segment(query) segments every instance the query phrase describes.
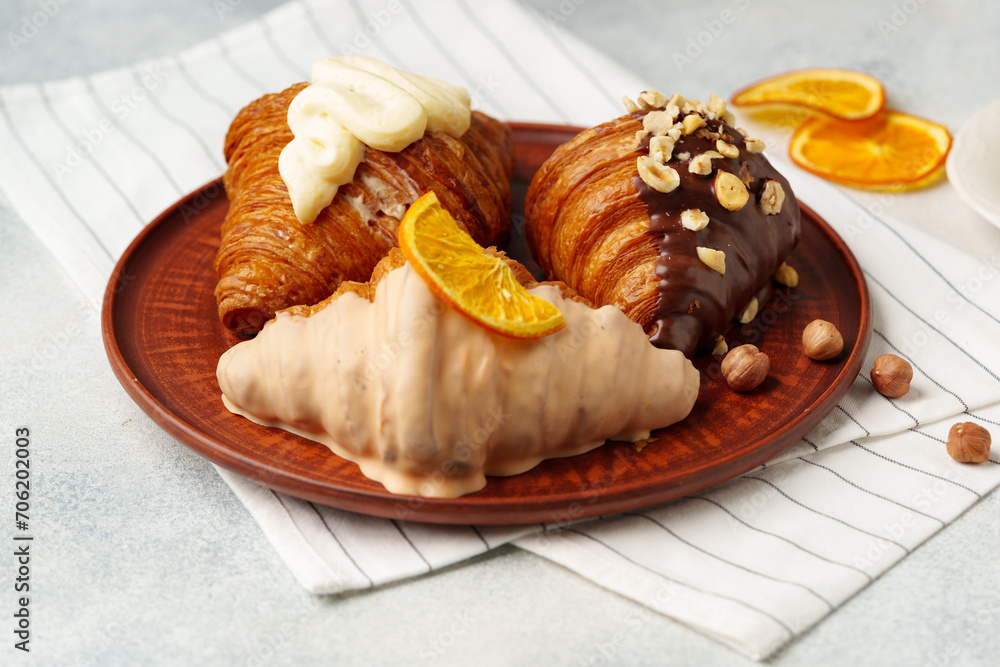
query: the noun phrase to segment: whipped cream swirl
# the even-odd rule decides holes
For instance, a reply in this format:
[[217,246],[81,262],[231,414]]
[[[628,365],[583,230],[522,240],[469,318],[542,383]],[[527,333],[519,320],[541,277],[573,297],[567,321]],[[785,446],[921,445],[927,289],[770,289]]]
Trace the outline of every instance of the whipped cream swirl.
[[422,137],[425,131],[443,132],[457,138],[470,126],[470,98],[466,89],[393,68],[375,59],[357,56],[324,59],[312,65],[312,83],[295,97],[289,107],[287,119],[294,138],[282,151],[279,158],[279,172],[287,187],[296,217],[303,225],[314,221],[320,212],[333,201],[339,187],[351,181],[358,166],[364,160],[365,145],[381,151],[397,152]]

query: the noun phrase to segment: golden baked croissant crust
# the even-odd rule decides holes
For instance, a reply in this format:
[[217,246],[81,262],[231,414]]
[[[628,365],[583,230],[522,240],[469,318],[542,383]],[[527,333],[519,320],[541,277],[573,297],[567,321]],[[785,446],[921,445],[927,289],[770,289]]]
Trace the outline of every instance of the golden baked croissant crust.
[[[551,278],[561,280],[598,305],[614,304],[645,329],[655,346],[678,349],[690,356],[697,349],[710,349],[755,299],[762,309],[771,291],[771,276],[796,245],[800,234],[799,207],[787,182],[758,151],[763,145],[747,138],[705,108],[697,113],[705,123],[687,135],[681,127],[669,159],[657,161],[675,171],[680,183],[667,194],[650,187],[638,174],[637,159],[649,155],[652,136],[661,136],[670,145],[661,117],[645,124],[661,134],[643,134],[645,117],[657,109],[636,111],[585,131],[557,149],[537,172],[529,188],[525,209],[529,244],[538,262]],[[717,196],[716,177],[723,171],[736,177],[745,186],[749,201],[736,211],[725,208]],[[699,256],[699,247],[724,253],[725,274],[713,269]],[[682,225],[683,211],[701,211],[709,221],[697,232]],[[700,158],[709,173],[693,173],[691,163],[710,150],[716,153]],[[732,158],[717,153],[721,139]],[[683,120],[684,111],[671,120]]]
[[480,245],[493,245],[504,237],[508,229],[511,203],[510,184],[514,161],[513,143],[507,125],[474,111],[469,129],[459,140],[438,132],[429,132],[396,154],[368,148],[352,182],[341,187],[332,203],[311,223],[303,224],[297,220],[285,185],[277,169],[280,152],[294,138],[286,120],[289,103],[307,84],[299,83],[278,94],[265,95],[240,111],[231,125],[224,144],[228,167],[223,180],[231,204],[222,228],[222,241],[214,265],[219,279],[215,291],[220,318],[226,326],[244,334],[255,334],[278,310],[298,304],[313,304],[332,294],[343,280],[367,282],[376,264],[395,246],[398,224],[410,203],[431,189],[459,223]]

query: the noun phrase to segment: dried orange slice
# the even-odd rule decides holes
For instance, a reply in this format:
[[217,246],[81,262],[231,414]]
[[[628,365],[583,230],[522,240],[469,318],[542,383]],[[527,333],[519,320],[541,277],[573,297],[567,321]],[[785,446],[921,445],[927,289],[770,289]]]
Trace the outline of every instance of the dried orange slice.
[[873,117],[885,107],[885,93],[880,81],[867,74],[851,70],[812,68],[785,73],[754,84],[736,93],[732,99],[732,104],[739,107],[750,107],[755,112],[768,114],[788,112],[803,108],[845,120],[859,120]]
[[438,297],[467,317],[484,327],[506,337],[526,339],[542,337],[565,327],[566,323],[560,311],[552,304],[530,293],[518,282],[510,268],[499,258],[484,253],[484,249],[459,227],[448,211],[443,208],[433,192],[428,192],[410,206],[400,225],[398,237],[401,250],[414,269]]
[[817,116],[800,127],[793,136],[789,148],[790,157],[799,166],[819,176],[845,184],[874,189],[914,189],[931,183],[939,176],[951,145],[951,136],[945,127],[920,118],[894,111],[887,111],[870,120],[848,123]]

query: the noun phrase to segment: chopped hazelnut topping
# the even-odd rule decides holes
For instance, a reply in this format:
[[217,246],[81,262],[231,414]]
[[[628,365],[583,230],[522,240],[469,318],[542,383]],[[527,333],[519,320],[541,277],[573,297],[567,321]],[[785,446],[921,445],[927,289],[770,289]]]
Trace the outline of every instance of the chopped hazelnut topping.
[[669,98],[668,103],[676,106],[679,108],[683,107],[686,102],[686,98],[678,93],[675,93]]
[[654,135],[659,136],[664,136],[672,128],[674,121],[665,111],[659,110],[648,112],[643,119],[643,127]]
[[663,136],[655,136],[650,139],[649,146],[649,156],[658,162],[665,163],[670,160],[675,143],[672,138]]
[[745,146],[750,153],[760,153],[764,151],[765,147],[764,142],[758,139],[751,138],[747,138],[745,142]]
[[667,104],[667,98],[656,90],[647,90],[639,94],[638,99],[638,104],[643,110],[652,109],[662,109]]
[[775,271],[772,275],[772,279],[780,284],[790,288],[798,287],[799,277],[796,270],[790,265],[786,263],[782,263]]
[[667,136],[673,138],[675,142],[679,140],[682,135],[682,127],[680,123],[675,123],[673,127],[667,132]]
[[689,172],[698,175],[707,175],[711,174],[713,168],[711,162],[712,158],[721,158],[723,155],[715,151],[708,151],[697,156],[691,160],[688,166]]
[[718,337],[712,352],[713,355],[725,355],[728,351],[728,345],[724,337],[720,335]]
[[692,100],[687,100],[684,104],[680,105],[682,112],[687,114],[688,113],[704,112],[705,108],[703,103],[697,100],[691,99]]
[[739,149],[735,146],[720,139],[716,143],[717,150],[724,156],[728,158],[735,158],[739,156]]
[[668,103],[665,107],[664,110],[675,122],[680,114],[680,110],[677,105]]
[[637,147],[641,144],[644,139],[650,134],[648,130],[642,129],[644,130],[638,130],[635,134],[636,143]]
[[682,226],[687,229],[693,231],[699,231],[705,228],[709,222],[709,216],[699,209],[689,209],[682,212],[680,218]]
[[632,113],[636,112],[640,110],[639,108],[633,100],[627,96],[623,96],[621,100],[625,108],[627,113]]
[[745,185],[738,177],[731,173],[719,170],[717,173],[714,184],[715,195],[722,206],[728,210],[733,211],[739,210],[746,204],[749,199],[749,193]]
[[745,129],[741,128],[736,128],[739,133],[745,138],[749,136],[747,131]]
[[694,113],[686,115],[682,121],[683,129],[683,133],[686,135],[693,133],[697,129],[706,125],[705,119],[699,115]]
[[660,163],[648,156],[640,156],[637,160],[637,167],[640,178],[648,185],[659,192],[668,193],[677,188],[680,182],[679,176],[673,168]]
[[730,111],[726,110],[720,117],[723,122],[727,124],[732,126],[735,122],[735,118],[734,114]]
[[709,267],[717,272],[721,275],[725,275],[725,253],[721,251],[705,247],[697,246],[696,251],[699,259]]
[[689,159],[690,157],[690,153],[686,151],[677,154],[676,157],[679,161],[685,161]]
[[707,106],[709,113],[721,118],[727,109],[725,101],[713,93],[710,96]]
[[768,180],[761,194],[760,201],[760,209],[766,215],[775,215],[780,213],[785,198],[785,194],[781,185],[777,180]]
[[752,321],[758,312],[758,301],[755,296],[744,309],[739,318],[739,322],[742,324],[746,324]]

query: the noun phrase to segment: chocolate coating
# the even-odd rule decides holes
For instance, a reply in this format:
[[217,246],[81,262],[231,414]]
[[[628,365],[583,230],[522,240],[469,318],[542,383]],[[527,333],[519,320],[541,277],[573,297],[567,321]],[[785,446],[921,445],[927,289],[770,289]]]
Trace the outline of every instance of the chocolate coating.
[[[762,308],[770,291],[772,274],[797,244],[800,234],[799,207],[790,186],[762,154],[748,152],[743,135],[721,120],[706,117],[707,126],[679,139],[667,164],[677,170],[681,184],[672,192],[664,194],[653,189],[636,174],[633,178],[634,187],[646,205],[650,220],[649,233],[658,236],[659,257],[655,269],[658,279],[658,301],[654,321],[646,327],[652,343],[658,347],[679,349],[689,356],[699,349],[710,349],[756,295]],[[729,172],[741,178],[750,193],[749,201],[739,211],[726,210],[716,197],[714,183],[718,170]],[[710,150],[715,151],[718,138],[739,148],[738,158],[719,157],[712,159],[712,172],[707,175],[692,174],[688,168],[691,159]],[[761,194],[768,180],[780,182],[785,194],[785,201],[778,215],[765,215],[759,205]],[[721,275],[700,260],[696,249],[700,246],[725,252],[725,274]],[[698,208],[710,218],[704,230],[692,231],[681,226],[681,212]],[[648,136],[640,142],[635,156],[648,154]],[[690,154],[687,160],[677,158],[685,153]],[[643,113],[638,111],[634,116],[641,120]]]

